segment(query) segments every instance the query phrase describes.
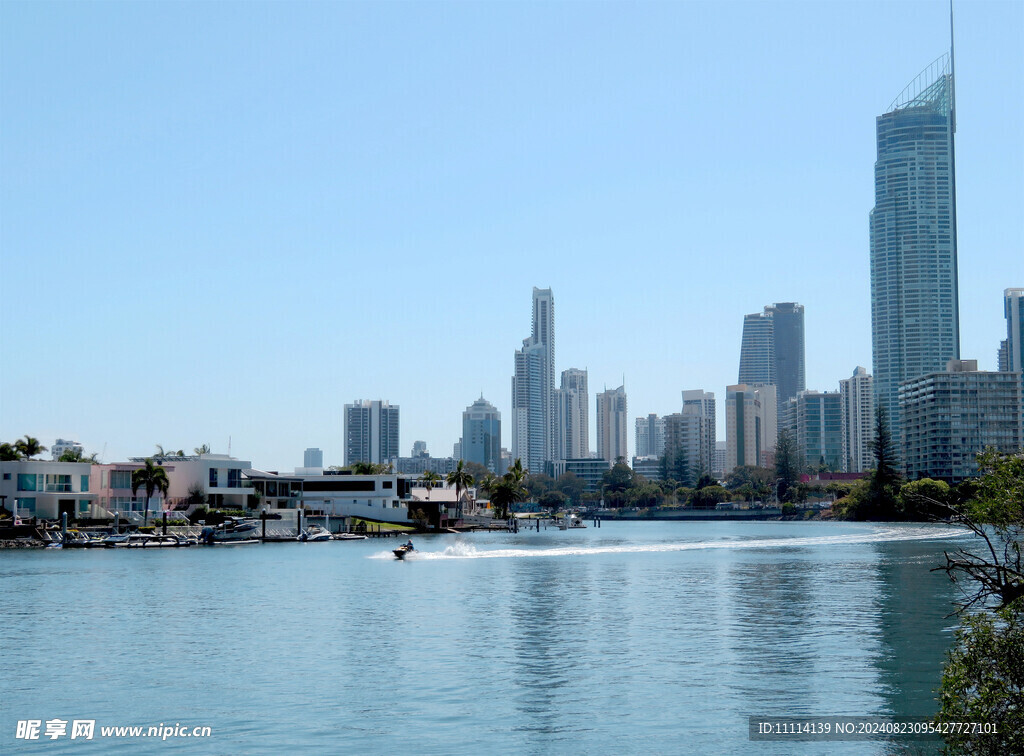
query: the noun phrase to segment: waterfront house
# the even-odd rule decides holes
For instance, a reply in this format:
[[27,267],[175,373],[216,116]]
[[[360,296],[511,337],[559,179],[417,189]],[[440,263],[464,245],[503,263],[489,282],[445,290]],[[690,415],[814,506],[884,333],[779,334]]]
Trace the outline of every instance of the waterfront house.
[[[251,468],[251,462],[220,454],[201,454],[197,455],[178,455],[153,456],[154,462],[166,470],[169,483],[167,500],[170,508],[184,505],[192,490],[202,490],[207,508],[232,509],[244,510],[249,507],[249,496],[253,491],[243,479],[243,470]],[[143,465],[146,458],[131,458],[130,462],[137,467]],[[157,511],[151,502],[150,511]]]
[[0,462],[0,500],[5,508],[24,518],[33,517],[56,520],[60,518],[62,512],[67,512],[70,519],[100,516],[96,493],[91,490],[91,465],[86,463],[26,460]]
[[[133,493],[132,488],[132,472],[146,466],[142,462],[125,462],[108,464],[92,464],[91,489],[95,492],[100,509],[112,516],[116,514],[123,519],[133,520],[142,517],[146,506],[146,492],[144,487]],[[150,516],[164,508],[164,496],[156,490],[148,503]]]
[[[302,508],[312,515],[328,515],[332,517],[354,517],[373,521],[408,525],[409,521],[410,479],[395,474],[375,475],[354,475],[344,471],[326,471],[322,474],[285,476],[253,470],[246,470],[247,485],[264,492],[258,507],[272,513],[282,510]],[[277,497],[271,495],[276,485]],[[286,485],[285,494],[281,489]]]

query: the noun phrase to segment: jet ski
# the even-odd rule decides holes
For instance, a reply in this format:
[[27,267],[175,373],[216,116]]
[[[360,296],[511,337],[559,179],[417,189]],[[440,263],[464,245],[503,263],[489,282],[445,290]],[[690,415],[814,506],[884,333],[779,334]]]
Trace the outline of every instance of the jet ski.
[[403,560],[408,553],[415,551],[411,541],[393,550],[393,553],[398,560]]

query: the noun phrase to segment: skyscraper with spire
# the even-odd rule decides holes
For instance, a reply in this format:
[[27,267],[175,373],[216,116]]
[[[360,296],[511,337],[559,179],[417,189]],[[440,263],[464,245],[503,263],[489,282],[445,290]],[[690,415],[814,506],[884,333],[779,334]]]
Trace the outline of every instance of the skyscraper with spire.
[[546,462],[554,461],[557,451],[557,414],[555,404],[554,365],[554,303],[551,289],[540,289],[533,287],[533,311],[531,336],[523,341],[523,347],[515,352],[515,370],[512,380],[512,457],[521,459],[523,468],[533,473],[543,473]]
[[877,404],[885,409],[894,436],[898,439],[902,426],[897,396],[899,383],[943,370],[947,362],[960,356],[959,333],[955,172],[954,146],[955,104],[951,16],[951,51],[937,59],[907,86],[876,121],[875,204],[870,214],[870,264],[874,385]]

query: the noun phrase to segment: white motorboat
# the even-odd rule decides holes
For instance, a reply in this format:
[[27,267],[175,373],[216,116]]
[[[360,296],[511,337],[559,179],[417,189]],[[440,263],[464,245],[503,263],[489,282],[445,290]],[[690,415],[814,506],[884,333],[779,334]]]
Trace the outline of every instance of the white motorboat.
[[258,543],[258,530],[260,525],[259,521],[236,518],[227,518],[222,525],[215,527],[205,526],[200,536],[200,543],[211,545],[217,543]]
[[341,533],[333,535],[333,539],[337,541],[365,540],[369,537],[366,535],[354,533]]
[[296,539],[303,542],[323,542],[333,540],[332,534],[324,528],[316,525],[313,525],[304,530]]

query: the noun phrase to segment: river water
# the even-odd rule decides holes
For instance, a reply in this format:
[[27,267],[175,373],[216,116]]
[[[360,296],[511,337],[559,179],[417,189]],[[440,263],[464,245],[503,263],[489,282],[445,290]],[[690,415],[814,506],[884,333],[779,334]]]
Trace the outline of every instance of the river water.
[[[604,523],[600,529],[417,537],[417,553],[402,563],[390,557],[395,539],[139,551],[0,551],[0,753],[393,753],[704,753],[932,753],[937,744],[906,740],[907,748],[882,742],[768,743],[748,740],[748,716],[928,716],[935,711],[934,692],[956,620],[947,618],[955,594],[944,574],[929,572],[964,536],[941,526],[819,523]],[[101,736],[100,726],[210,726],[210,737],[154,739]],[[17,722],[41,719],[41,740],[17,739]],[[69,739],[75,719],[96,721],[94,739]],[[45,737],[46,720],[69,721],[66,736]]]

